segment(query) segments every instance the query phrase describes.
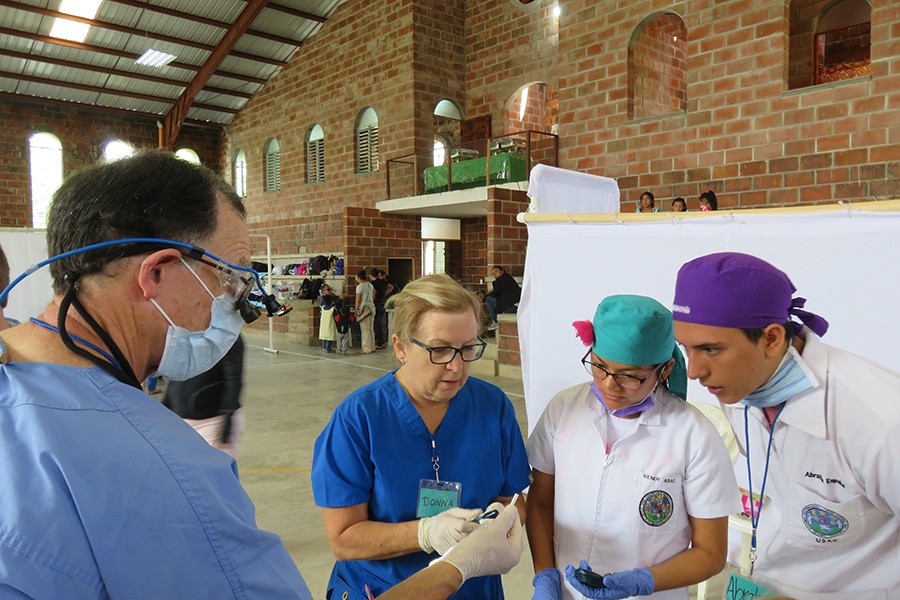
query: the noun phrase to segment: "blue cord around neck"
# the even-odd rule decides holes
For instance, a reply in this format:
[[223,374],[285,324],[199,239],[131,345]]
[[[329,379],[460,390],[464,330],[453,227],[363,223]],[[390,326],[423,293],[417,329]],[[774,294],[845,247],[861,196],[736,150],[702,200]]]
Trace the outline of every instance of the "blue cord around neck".
[[[100,354],[108,361],[121,370],[121,366],[112,355],[98,346],[90,342],[72,334],[69,334],[69,337],[76,342],[86,347],[91,349]],[[31,322],[44,328],[57,333],[59,332],[58,328],[34,317],[30,317]]]
[[786,405],[786,401],[779,408],[770,425],[769,438],[767,449],[763,478],[760,491],[760,506],[758,511],[754,511],[754,503],[752,487],[752,479],[750,457],[750,448],[748,414],[749,406],[744,406],[744,415],[746,455],[748,478],[750,516],[752,529],[751,540],[751,552],[755,557],[755,553],[757,546],[757,528],[759,521],[762,508],[769,466],[769,462],[774,434],[774,427]]

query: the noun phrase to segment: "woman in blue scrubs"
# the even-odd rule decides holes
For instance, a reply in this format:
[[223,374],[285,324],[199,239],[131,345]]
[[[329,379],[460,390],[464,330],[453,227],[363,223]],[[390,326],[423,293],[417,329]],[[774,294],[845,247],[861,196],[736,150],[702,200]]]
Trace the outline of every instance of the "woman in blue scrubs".
[[[312,473],[315,503],[322,508],[326,532],[337,560],[329,582],[326,598],[354,600],[377,594],[422,569],[478,527],[471,521],[494,502],[506,503],[528,485],[530,471],[519,426],[510,399],[496,386],[469,376],[470,363],[481,358],[486,344],[481,340],[483,303],[447,275],[431,275],[412,282],[389,300],[394,308],[392,343],[401,367],[349,395],[337,408],[315,444]],[[460,599],[502,599],[503,593],[499,575],[468,580],[453,597]]]

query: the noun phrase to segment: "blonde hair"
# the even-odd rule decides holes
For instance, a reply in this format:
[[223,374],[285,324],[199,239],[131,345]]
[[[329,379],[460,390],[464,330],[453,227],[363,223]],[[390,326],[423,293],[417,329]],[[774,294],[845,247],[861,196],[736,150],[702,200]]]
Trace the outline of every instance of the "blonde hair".
[[472,310],[478,327],[478,335],[482,334],[484,304],[472,293],[451,277],[445,274],[435,274],[422,277],[407,284],[400,293],[389,297],[386,304],[395,310],[392,321],[393,331],[399,338],[407,340],[414,335],[424,314],[431,311],[458,313]]

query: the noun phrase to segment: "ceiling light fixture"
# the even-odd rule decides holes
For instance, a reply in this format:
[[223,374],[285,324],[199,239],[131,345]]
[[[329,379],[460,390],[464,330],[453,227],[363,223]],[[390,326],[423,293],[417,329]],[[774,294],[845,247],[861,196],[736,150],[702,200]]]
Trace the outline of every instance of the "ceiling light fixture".
[[158,68],[168,64],[174,60],[177,56],[156,50],[151,48],[146,51],[139,57],[135,60],[139,64]]
[[[89,24],[77,22],[59,17],[54,19],[49,35],[58,38],[83,43],[86,38],[90,28]],[[59,12],[89,19],[95,18],[102,0],[63,0],[59,8]]]

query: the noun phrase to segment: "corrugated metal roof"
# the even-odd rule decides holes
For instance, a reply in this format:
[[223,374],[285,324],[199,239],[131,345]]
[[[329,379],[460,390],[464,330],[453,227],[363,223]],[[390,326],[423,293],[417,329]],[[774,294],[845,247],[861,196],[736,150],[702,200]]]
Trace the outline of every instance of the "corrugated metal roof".
[[[54,17],[34,11],[57,11],[61,0],[9,0],[0,10],[0,28],[6,29],[0,36],[0,92],[164,115],[211,56],[211,51],[223,38],[228,29],[248,6],[248,0],[104,0],[84,44],[57,43],[48,37]],[[227,124],[234,118],[233,113],[215,110],[213,106],[233,111],[244,107],[248,98],[224,93],[254,94],[262,84],[247,79],[268,79],[282,68],[267,61],[286,62],[301,42],[320,28],[319,19],[304,19],[303,13],[328,19],[342,0],[274,0],[261,12],[225,58],[194,100],[202,106],[188,110],[188,118],[213,123]],[[166,67],[154,68],[136,64],[133,60],[150,47],[176,55],[175,62]],[[74,86],[98,87],[102,92],[80,89]],[[209,48],[197,48],[196,44],[205,44]]]

